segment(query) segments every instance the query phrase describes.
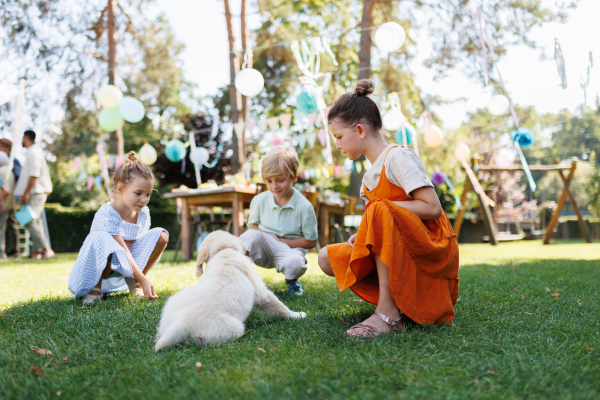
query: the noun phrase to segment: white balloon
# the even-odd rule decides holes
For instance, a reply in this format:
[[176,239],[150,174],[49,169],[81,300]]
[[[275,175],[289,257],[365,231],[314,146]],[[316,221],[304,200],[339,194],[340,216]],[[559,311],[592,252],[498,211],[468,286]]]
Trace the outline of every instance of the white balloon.
[[516,157],[516,153],[510,149],[506,148],[501,148],[498,152],[494,159],[495,163],[500,168],[506,168],[510,167],[513,163]]
[[386,130],[391,131],[395,131],[399,129],[404,126],[405,118],[401,111],[396,108],[392,108],[384,114],[383,119],[382,117],[383,126]]
[[467,161],[470,157],[470,148],[464,143],[459,143],[456,148],[454,154],[455,158],[460,162]]
[[209,155],[208,151],[205,148],[201,147],[195,147],[196,152],[191,151],[190,154],[190,158],[192,162],[193,163],[197,165],[202,165],[206,163],[208,161]]
[[432,123],[427,130],[424,135],[424,140],[426,144],[430,147],[434,148],[440,146],[443,140],[443,133],[439,127],[433,124]]
[[496,95],[491,97],[488,107],[488,111],[493,115],[499,116],[507,113],[509,108],[509,102],[508,98],[502,95]]
[[10,98],[10,93],[7,87],[1,84],[0,85],[0,106],[8,102]]
[[106,85],[99,90],[98,94],[98,98],[102,106],[106,108],[114,108],[118,106],[121,101],[123,97],[122,91],[114,85]]
[[157,154],[156,150],[152,146],[148,144],[144,144],[141,148],[139,152],[140,161],[146,165],[150,165],[154,164],[157,159]]
[[243,95],[249,97],[255,96],[259,94],[262,90],[264,86],[264,79],[261,73],[255,69],[247,68],[242,70],[236,75],[235,80],[235,86],[238,91]]
[[394,52],[401,48],[404,43],[406,38],[406,34],[403,28],[397,22],[388,22],[379,26],[375,32],[373,39],[377,47],[384,52]]

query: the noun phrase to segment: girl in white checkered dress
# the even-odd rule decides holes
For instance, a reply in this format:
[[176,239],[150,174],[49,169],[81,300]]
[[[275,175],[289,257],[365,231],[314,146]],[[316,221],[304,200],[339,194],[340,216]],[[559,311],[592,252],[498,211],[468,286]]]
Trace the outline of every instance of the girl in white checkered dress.
[[103,299],[103,294],[128,290],[149,300],[157,297],[153,285],[146,275],[153,266],[157,264],[168,242],[168,232],[161,228],[150,229],[150,214],[147,205],[154,186],[154,176],[149,167],[139,161],[136,152],[130,152],[125,163],[120,166],[114,174],[113,183],[114,200],[110,203],[102,206],[95,215],[90,232],[81,249],[69,277],[68,289],[77,297],[83,297],[83,304],[92,303]]

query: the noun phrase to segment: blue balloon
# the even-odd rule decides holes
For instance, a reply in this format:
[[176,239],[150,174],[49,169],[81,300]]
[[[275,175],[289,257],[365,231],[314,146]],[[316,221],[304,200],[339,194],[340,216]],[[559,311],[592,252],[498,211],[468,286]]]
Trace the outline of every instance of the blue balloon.
[[134,123],[138,122],[142,120],[145,114],[145,110],[143,104],[139,100],[132,97],[124,97],[118,106],[120,112],[123,118],[124,119],[129,122]]
[[165,150],[165,154],[168,159],[173,162],[178,162],[182,160],[186,155],[186,150],[185,146],[181,141],[177,140],[172,140],[167,143]]
[[512,132],[512,140],[517,142],[521,147],[529,147],[533,145],[534,141],[533,131],[522,127]]
[[411,146],[413,143],[413,137],[416,137],[416,132],[415,128],[411,125],[407,123],[405,123],[404,127],[403,127],[399,129],[395,132],[395,139],[398,144],[403,145],[404,145],[404,132],[406,132],[407,146]]
[[318,105],[316,93],[310,89],[304,88],[297,97],[296,102],[296,108],[301,112],[305,114],[311,114],[318,111]]

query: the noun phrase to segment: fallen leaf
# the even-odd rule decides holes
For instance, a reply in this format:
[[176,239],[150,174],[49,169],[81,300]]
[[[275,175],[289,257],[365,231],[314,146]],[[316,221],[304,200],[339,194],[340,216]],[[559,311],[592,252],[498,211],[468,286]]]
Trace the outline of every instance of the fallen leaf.
[[577,300],[577,302],[578,306],[582,306],[582,302],[579,300]]
[[459,335],[456,337],[462,337],[464,335]]
[[268,353],[265,349],[258,347],[257,350],[265,353]]
[[62,392],[61,394],[61,391],[57,391],[56,394],[57,396],[61,396]]
[[184,364],[181,364],[180,367],[185,367],[186,366],[185,362]]
[[353,302],[362,302],[365,300],[360,299],[357,299],[353,300]]
[[461,301],[462,298],[459,298],[458,297],[457,302]]
[[527,296],[525,294],[521,294],[521,297],[524,298]]
[[47,324],[47,326],[51,326],[50,325],[52,321],[49,321]]
[[553,296],[557,298],[558,299],[560,299],[560,294],[558,293],[552,293],[551,296]]
[[32,346],[31,350],[38,354],[43,355],[53,355],[53,353],[49,350],[45,349],[41,349],[33,347]]
[[316,299],[317,299],[317,296],[315,294],[311,293],[309,294]]
[[517,270],[517,269],[515,266],[513,269],[513,272],[516,272]]
[[68,356],[65,356],[63,359],[63,361],[66,361],[64,362],[68,361]]
[[200,362],[196,362],[196,372],[199,372],[200,371],[202,367],[202,363]]
[[526,314],[530,316],[533,316],[535,314],[528,312],[523,312]]
[[549,292],[550,292],[550,288],[546,287],[545,290]]
[[38,366],[34,366],[30,367],[31,372],[38,376],[42,376],[42,371],[40,367]]
[[582,349],[588,351],[593,351],[594,349],[590,347],[584,346],[583,345]]
[[495,373],[495,371],[491,370],[487,370],[486,373],[490,375],[494,375]]
[[514,289],[512,290],[519,294],[519,292],[516,288]]
[[546,317],[550,317],[550,314],[539,314],[542,316]]
[[338,317],[341,322],[346,325],[348,325],[348,323],[344,321],[341,317]]

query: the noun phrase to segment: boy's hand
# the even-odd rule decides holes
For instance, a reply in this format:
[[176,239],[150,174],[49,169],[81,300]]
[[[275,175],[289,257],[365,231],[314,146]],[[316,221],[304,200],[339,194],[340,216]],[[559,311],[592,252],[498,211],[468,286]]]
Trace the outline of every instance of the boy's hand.
[[144,279],[141,283],[142,288],[145,296],[147,300],[151,300],[157,298],[157,295],[155,294],[155,290],[152,283],[149,279]]
[[353,248],[356,238],[357,235],[355,234],[351,236],[347,242],[350,247]]
[[281,238],[277,235],[273,233],[269,232],[264,232],[266,233],[274,238],[279,241],[280,241]]

